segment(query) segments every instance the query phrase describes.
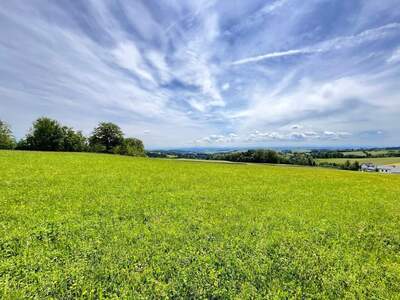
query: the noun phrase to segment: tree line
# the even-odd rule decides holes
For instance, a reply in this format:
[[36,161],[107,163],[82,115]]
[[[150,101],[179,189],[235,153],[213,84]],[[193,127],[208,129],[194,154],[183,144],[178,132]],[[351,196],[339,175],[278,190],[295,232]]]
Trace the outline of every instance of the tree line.
[[212,154],[209,159],[216,160],[223,160],[235,162],[267,163],[278,164],[287,164],[302,165],[315,166],[316,164],[312,156],[306,153],[286,153],[278,152],[273,150],[265,149],[260,149],[256,150],[251,150],[239,152],[220,153]]
[[351,149],[345,150],[312,150],[311,155],[315,158],[319,159],[334,158],[347,158],[351,159],[360,158],[367,158],[390,157],[400,157],[400,150],[397,148],[379,148],[375,149],[361,150],[363,149],[355,150]]
[[94,129],[92,133],[89,137],[85,137],[81,131],[77,131],[70,127],[64,126],[56,120],[45,117],[42,117],[34,121],[31,128],[24,138],[16,141],[8,124],[0,120],[0,149],[32,150],[41,151],[87,152],[108,153],[133,156],[145,156],[144,145],[142,141],[136,138],[125,138],[121,128],[116,124],[109,122],[101,122]]
[[351,162],[350,160],[346,160],[344,163],[328,162],[321,162],[320,161],[319,166],[324,167],[340,169],[344,170],[359,171],[360,169],[360,163],[357,161]]
[[256,149],[258,150],[236,151],[217,153],[208,153],[168,150],[151,151],[147,152],[148,157],[169,158],[201,159],[204,160],[220,160],[236,162],[255,163],[291,164],[312,166],[317,165],[311,155],[307,153],[293,153],[289,152],[285,153],[267,149]]

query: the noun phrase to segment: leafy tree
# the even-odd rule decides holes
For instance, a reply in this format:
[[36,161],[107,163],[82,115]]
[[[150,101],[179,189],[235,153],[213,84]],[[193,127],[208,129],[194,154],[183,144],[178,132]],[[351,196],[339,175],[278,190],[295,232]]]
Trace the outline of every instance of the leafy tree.
[[72,128],[64,126],[63,129],[62,127],[64,137],[63,142],[63,150],[65,151],[78,152],[82,152],[87,150],[86,139],[80,131],[75,132]]
[[27,149],[31,150],[54,151],[63,151],[64,135],[64,131],[62,127],[58,121],[45,117],[37,119],[34,123],[30,131],[26,137],[26,145]]
[[356,171],[360,170],[360,165],[358,161],[355,161],[352,166],[352,169]]
[[306,153],[293,153],[291,157],[290,155],[289,162],[290,164],[301,165],[308,165],[312,166],[316,165],[316,164],[312,156]]
[[134,138],[127,138],[125,139],[124,139],[121,145],[115,147],[114,149],[114,153],[123,155],[134,156],[145,156],[144,146],[142,141],[138,139]]
[[90,147],[93,151],[94,149],[99,150],[101,149],[101,151],[95,151],[98,152],[107,152],[112,153],[114,147],[122,145],[124,138],[123,133],[118,125],[111,123],[101,122],[94,130],[89,140]]
[[26,138],[22,138],[24,139],[21,139],[17,142],[16,147],[15,149],[20,150],[31,150],[27,142]]
[[351,164],[349,160],[346,160],[345,163],[344,163],[342,168],[346,170],[349,170],[351,166]]
[[8,124],[0,120],[0,149],[13,149],[15,146],[15,140],[12,134],[12,132]]
[[255,162],[268,163],[278,163],[280,162],[280,158],[277,152],[272,150],[256,150],[254,154],[254,160]]

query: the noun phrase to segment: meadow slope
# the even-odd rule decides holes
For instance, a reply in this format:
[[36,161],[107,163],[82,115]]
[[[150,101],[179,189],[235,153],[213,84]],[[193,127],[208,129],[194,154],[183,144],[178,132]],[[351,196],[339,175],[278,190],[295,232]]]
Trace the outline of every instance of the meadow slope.
[[325,169],[258,165],[221,164],[136,158],[108,155],[0,151],[0,298],[103,298],[264,298],[268,297],[357,298],[397,298],[400,292],[400,176],[373,174]]

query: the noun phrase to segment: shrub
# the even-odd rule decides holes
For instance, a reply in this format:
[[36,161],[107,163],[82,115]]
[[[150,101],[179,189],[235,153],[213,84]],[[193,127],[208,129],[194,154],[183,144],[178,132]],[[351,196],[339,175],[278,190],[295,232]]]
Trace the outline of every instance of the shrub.
[[108,152],[107,151],[105,146],[100,144],[89,144],[88,149],[89,152],[102,153]]
[[128,138],[124,139],[121,145],[115,147],[113,152],[117,154],[132,156],[145,156],[144,146],[142,141],[138,139],[134,138]]

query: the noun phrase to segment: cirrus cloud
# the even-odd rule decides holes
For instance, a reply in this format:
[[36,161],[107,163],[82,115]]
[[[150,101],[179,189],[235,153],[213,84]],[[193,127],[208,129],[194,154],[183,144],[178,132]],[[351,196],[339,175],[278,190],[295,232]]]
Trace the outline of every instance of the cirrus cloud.
[[[209,0],[189,1],[168,1],[156,4],[152,1],[58,1],[16,0],[3,2],[0,8],[0,118],[10,123],[17,138],[23,137],[35,118],[45,115],[55,118],[88,134],[99,121],[110,121],[120,124],[127,135],[142,138],[148,148],[182,147],[202,143],[237,145],[252,142],[267,145],[270,141],[282,145],[305,143],[316,145],[348,143],[359,145],[400,145],[398,116],[400,112],[398,83],[399,79],[400,13],[394,0],[372,1],[326,1],[258,0],[233,2]],[[385,134],[365,134],[380,131]]]

